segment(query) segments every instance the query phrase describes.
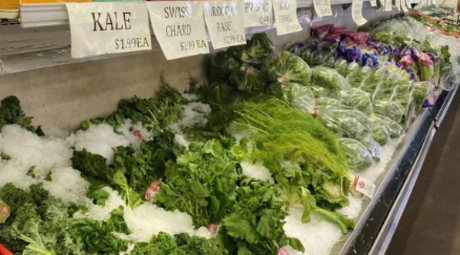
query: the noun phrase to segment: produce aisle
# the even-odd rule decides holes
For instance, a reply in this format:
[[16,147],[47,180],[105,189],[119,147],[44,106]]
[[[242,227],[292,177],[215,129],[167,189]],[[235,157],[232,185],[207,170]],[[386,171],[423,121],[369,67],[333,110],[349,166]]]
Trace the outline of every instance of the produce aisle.
[[386,255],[417,255],[434,254],[439,255],[460,254],[460,233],[459,229],[460,223],[460,193],[456,191],[460,185],[460,171],[458,171],[460,163],[459,151],[460,131],[460,96],[457,94],[440,128],[437,132],[407,206]]
[[[387,0],[383,11],[353,0],[351,11],[335,5],[334,12],[315,6],[319,19],[304,11],[305,1],[283,0],[248,0],[234,1],[153,1],[133,3],[79,3],[40,6],[39,24],[48,24],[46,10],[62,11],[69,15],[53,16],[69,26],[60,31],[35,30],[37,34],[0,29],[8,37],[0,41],[0,97],[0,255],[279,255],[384,254],[393,234],[385,229],[399,222],[399,213],[406,207],[399,197],[409,197],[435,131],[434,116],[444,116],[460,81],[460,41],[429,26],[412,11],[409,17]],[[21,5],[23,27],[38,25],[27,22],[27,7]],[[39,49],[33,52],[21,50],[32,43]],[[1,49],[15,52],[5,56]]]

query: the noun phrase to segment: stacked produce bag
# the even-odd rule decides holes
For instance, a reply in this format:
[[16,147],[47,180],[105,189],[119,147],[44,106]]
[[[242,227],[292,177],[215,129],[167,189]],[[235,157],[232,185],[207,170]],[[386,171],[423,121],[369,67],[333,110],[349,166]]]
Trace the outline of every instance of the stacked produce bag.
[[[314,29],[314,37],[304,42],[290,44],[280,54],[275,54],[273,45],[266,34],[255,34],[245,45],[231,47],[214,55],[210,63],[208,82],[201,87],[195,79],[190,80],[190,90],[185,95],[173,89],[162,78],[161,87],[153,97],[145,99],[136,97],[122,100],[110,117],[83,120],[79,129],[71,133],[46,130],[33,126],[32,121],[22,110],[19,100],[14,95],[4,99],[0,106],[0,242],[15,254],[157,254],[227,255],[240,254],[322,254],[328,252],[341,235],[353,229],[359,209],[350,214],[349,203],[364,195],[352,186],[357,174],[364,173],[381,162],[382,150],[402,136],[422,107],[430,107],[432,102],[426,98],[453,75],[446,70],[448,49],[443,48],[444,55],[438,55],[430,48],[430,61],[439,61],[439,79],[423,53],[429,49],[421,50],[416,62],[406,63],[408,51],[413,56],[414,48],[395,50],[399,45],[378,39],[385,29],[381,28],[370,34],[362,32],[348,32],[345,28],[326,25]],[[434,73],[414,72],[416,63],[418,70],[428,67]],[[312,249],[311,243],[325,248]]]

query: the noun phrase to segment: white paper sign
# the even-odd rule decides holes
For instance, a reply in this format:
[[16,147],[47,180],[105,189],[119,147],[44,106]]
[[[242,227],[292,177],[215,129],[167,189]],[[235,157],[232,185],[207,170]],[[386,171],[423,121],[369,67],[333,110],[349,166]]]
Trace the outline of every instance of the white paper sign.
[[372,7],[377,7],[377,0],[371,0],[370,3]]
[[406,0],[402,0],[401,2],[401,6],[404,13],[405,11],[405,13],[409,11],[407,7],[406,6]]
[[209,2],[203,2],[205,19],[210,37],[212,42],[213,48],[217,49],[237,45],[246,44],[243,3],[240,1],[211,1]]
[[385,0],[384,12],[385,11],[392,11],[392,0]]
[[146,3],[150,14],[150,18],[154,33],[165,55],[168,60],[181,58],[196,55],[209,53],[209,48],[206,35],[203,14],[202,2],[188,1],[157,1]]
[[273,5],[275,16],[275,20],[277,35],[282,35],[297,32],[302,30],[297,17],[297,13],[296,0],[273,0]]
[[395,0],[395,4],[399,12],[401,12],[401,0]]
[[81,58],[105,54],[130,52],[148,50],[152,48],[150,31],[148,20],[148,13],[144,3],[123,3],[67,3],[70,24],[71,38],[71,54],[72,58]]
[[352,18],[355,23],[359,26],[360,26],[364,25],[367,21],[363,16],[362,14],[363,0],[353,0],[352,5]]
[[265,26],[273,24],[273,9],[271,0],[244,0],[244,13],[245,11],[244,19],[245,27]]
[[332,10],[330,0],[313,0],[314,8],[317,15],[319,17],[331,16],[332,14]]

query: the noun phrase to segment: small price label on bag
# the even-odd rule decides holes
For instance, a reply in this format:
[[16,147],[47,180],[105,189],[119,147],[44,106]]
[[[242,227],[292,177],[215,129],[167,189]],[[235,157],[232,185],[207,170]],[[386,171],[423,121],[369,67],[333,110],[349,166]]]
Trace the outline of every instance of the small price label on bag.
[[66,3],[69,16],[71,36],[71,54],[72,58],[81,58],[106,54],[132,52],[152,49],[150,32],[148,20],[148,14],[144,3]]
[[150,18],[154,33],[165,55],[168,60],[181,58],[196,55],[209,53],[209,48],[205,30],[203,14],[202,2],[186,1],[157,1],[153,2],[146,2],[150,13]]
[[273,8],[271,0],[244,0],[244,19],[245,27],[267,26],[273,24]]
[[212,1],[203,3],[205,19],[214,50],[215,49],[238,45],[246,44],[243,3],[242,1]]
[[375,192],[375,190],[376,186],[370,181],[360,176],[355,176],[355,178],[352,187],[354,190],[370,198],[372,198]]
[[296,0],[273,0],[273,5],[275,16],[275,23],[277,35],[282,35],[302,31],[302,27],[300,25],[297,17],[297,13]]

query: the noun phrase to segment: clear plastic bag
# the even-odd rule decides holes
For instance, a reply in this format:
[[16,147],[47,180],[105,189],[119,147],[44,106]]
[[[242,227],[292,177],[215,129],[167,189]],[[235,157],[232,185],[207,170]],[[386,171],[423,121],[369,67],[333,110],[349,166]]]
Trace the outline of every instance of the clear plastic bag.
[[422,81],[420,82],[415,82],[413,85],[413,89],[412,94],[416,108],[416,109],[420,109],[422,106],[426,98],[430,91],[434,88],[434,84],[433,84],[429,82]]
[[353,139],[360,140],[364,137],[372,135],[372,130],[371,123],[368,117],[363,113],[357,110],[353,109],[347,109],[332,107],[324,107],[318,105],[319,113],[318,120],[324,125],[331,130],[337,134],[342,137],[355,138]]
[[316,99],[316,105],[321,108],[322,107],[327,108],[331,108],[348,109],[352,109],[350,108],[349,108],[345,105],[341,103],[338,99],[324,96],[321,96]]
[[293,107],[299,109],[306,113],[311,114],[316,114],[316,105],[315,98],[311,89],[310,88],[297,83],[291,83],[281,84],[279,83],[277,84],[270,85],[268,90],[270,94],[272,94],[278,97],[289,103]]
[[397,138],[401,136],[403,132],[403,127],[397,122],[387,117],[379,115],[375,115],[375,117],[379,118],[380,120],[381,125],[384,126],[391,138]]
[[364,91],[357,88],[352,88],[348,90],[345,92],[349,95],[346,96],[350,106],[362,112],[368,116],[372,115],[373,113],[372,103],[371,99],[370,94]]
[[360,142],[354,139],[348,138],[339,138],[338,141],[346,156],[350,169],[357,171],[363,171],[370,167],[374,162],[373,156],[366,146]]
[[363,82],[367,77],[369,74],[368,72],[364,71],[361,69],[356,69],[356,70],[348,74],[346,78],[347,82],[349,83],[351,87],[356,88],[360,87]]
[[384,121],[379,117],[373,114],[370,118],[372,126],[372,136],[375,141],[380,145],[382,146],[386,144],[390,138],[390,135]]
[[373,107],[374,111],[374,113],[387,117],[399,123],[402,121],[402,117],[404,116],[405,112],[405,107],[400,104],[401,103],[391,101],[377,100],[378,101],[374,101]]
[[383,78],[383,77],[378,74],[376,73],[378,72],[370,72],[359,85],[359,87],[358,88],[366,92],[373,94],[377,88],[380,83],[382,82]]
[[372,136],[373,135],[369,135],[362,138],[361,141],[366,148],[370,151],[373,158],[376,162],[380,161],[381,150],[382,150],[381,146],[376,142]]
[[332,92],[336,92],[341,91],[348,88],[349,86],[346,81],[344,77],[340,75],[337,71],[331,68],[322,66],[318,66],[311,69],[312,71],[311,81],[312,85],[319,86],[332,91]]
[[372,100],[374,101],[381,100],[386,101],[390,101],[395,89],[395,88],[388,84],[389,83],[385,81],[381,81],[377,86],[372,96]]
[[404,106],[406,106],[411,102],[412,98],[412,87],[410,83],[408,82],[401,82],[399,85],[394,88],[393,93],[390,100],[393,101],[401,103]]
[[281,83],[295,82],[304,85],[310,84],[311,74],[311,70],[307,63],[299,57],[288,51],[283,51],[278,58],[273,58],[265,62],[262,68],[263,75],[265,75],[269,82],[274,83],[280,82]]

